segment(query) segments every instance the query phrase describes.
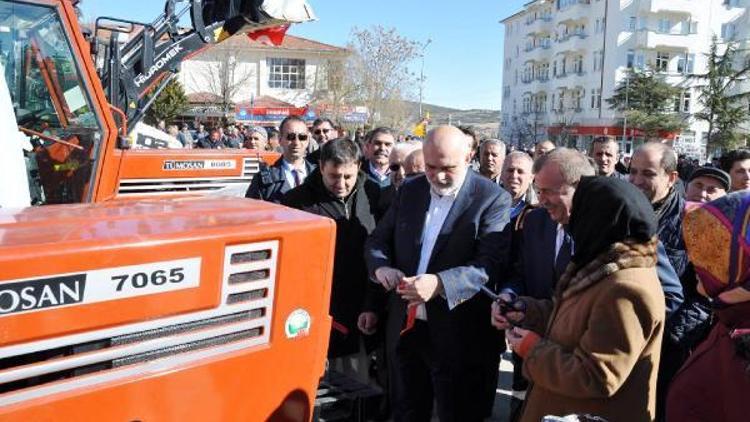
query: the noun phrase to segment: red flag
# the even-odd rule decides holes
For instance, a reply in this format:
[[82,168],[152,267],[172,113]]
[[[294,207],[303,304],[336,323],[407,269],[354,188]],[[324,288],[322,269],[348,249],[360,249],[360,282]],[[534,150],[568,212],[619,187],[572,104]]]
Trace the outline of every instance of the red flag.
[[262,29],[248,33],[248,37],[253,40],[260,42],[266,45],[273,46],[278,46],[282,44],[283,40],[288,29],[289,24],[276,27]]

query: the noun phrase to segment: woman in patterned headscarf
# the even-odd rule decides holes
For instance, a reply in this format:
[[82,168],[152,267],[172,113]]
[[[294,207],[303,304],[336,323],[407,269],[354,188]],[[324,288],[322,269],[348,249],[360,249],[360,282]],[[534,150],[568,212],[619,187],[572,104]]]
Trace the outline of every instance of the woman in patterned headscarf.
[[735,193],[703,205],[687,214],[683,223],[683,230],[689,256],[699,278],[698,291],[712,299],[716,323],[709,336],[690,357],[672,382],[667,401],[667,420],[672,421],[731,421],[748,420],[747,401],[750,396],[750,191]]

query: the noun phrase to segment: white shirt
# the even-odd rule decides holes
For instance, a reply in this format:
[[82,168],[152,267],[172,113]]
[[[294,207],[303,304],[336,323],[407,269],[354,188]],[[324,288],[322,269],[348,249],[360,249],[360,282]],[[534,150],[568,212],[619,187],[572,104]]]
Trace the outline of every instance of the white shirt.
[[[289,186],[293,188],[297,186],[295,182],[295,178],[293,172],[291,171],[295,169],[294,166],[285,159],[282,159],[282,169],[287,182]],[[306,167],[303,163],[300,169],[296,169],[301,185],[307,176],[307,172]]]
[[376,176],[379,180],[381,182],[389,178],[390,172],[390,170],[386,170],[386,172],[382,173],[376,168],[372,165],[372,162],[368,161],[369,168],[371,173]]
[[[457,197],[464,180],[458,181],[458,188],[452,192],[442,196],[438,195],[431,187],[430,192],[431,199],[429,208],[426,214],[424,223],[421,246],[420,259],[417,271],[417,275],[425,274],[437,239],[440,233],[444,223]],[[421,304],[417,309],[416,318],[427,321],[427,317],[425,305]]]

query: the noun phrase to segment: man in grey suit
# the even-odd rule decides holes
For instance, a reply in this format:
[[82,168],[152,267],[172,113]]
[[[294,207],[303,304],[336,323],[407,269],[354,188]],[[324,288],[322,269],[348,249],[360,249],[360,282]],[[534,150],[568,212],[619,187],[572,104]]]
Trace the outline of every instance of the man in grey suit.
[[389,314],[385,332],[394,416],[395,421],[430,420],[434,397],[440,421],[478,421],[489,416],[495,391],[500,344],[499,333],[493,329],[487,317],[491,300],[480,292],[480,286],[493,284],[506,265],[510,239],[506,226],[509,221],[510,195],[491,181],[468,169],[470,151],[462,131],[452,126],[441,126],[430,132],[423,148],[426,172],[403,183],[387,212],[367,242],[365,252],[370,276],[389,291]]

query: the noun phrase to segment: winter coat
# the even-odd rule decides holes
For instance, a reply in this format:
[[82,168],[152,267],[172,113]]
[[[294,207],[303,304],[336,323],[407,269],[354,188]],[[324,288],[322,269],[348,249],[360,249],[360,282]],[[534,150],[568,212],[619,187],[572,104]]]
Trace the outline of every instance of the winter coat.
[[740,355],[736,341],[730,337],[733,329],[750,329],[750,303],[745,302],[714,311],[718,321],[705,341],[701,343],[684,365],[671,384],[667,400],[667,422],[693,421],[697,422],[742,421],[748,420],[747,400],[750,396],[750,363],[748,345],[750,341],[745,336],[745,357]]
[[655,415],[655,392],[665,314],[665,301],[654,266],[656,261],[656,242],[644,245],[627,245],[617,242],[615,252],[630,252],[615,259],[604,258],[604,254],[579,270],[570,264],[557,286],[553,301],[528,298],[522,298],[528,307],[523,326],[544,336],[529,350],[523,365],[524,376],[532,382],[521,419],[525,422],[538,422],[546,415],[589,414],[602,417],[611,422],[624,421],[652,421]]
[[681,280],[687,268],[688,262],[687,254],[685,244],[682,235],[682,221],[684,216],[685,202],[683,195],[680,194],[679,189],[675,186],[664,200],[654,208],[658,218],[658,236],[664,245],[670,262],[678,276]]
[[287,192],[282,201],[284,205],[333,219],[336,223],[336,240],[330,312],[335,324],[331,335],[328,355],[332,358],[355,353],[359,350],[359,331],[357,325],[358,316],[364,311],[377,311],[382,309],[385,298],[384,292],[381,286],[369,280],[364,258],[364,242],[375,227],[379,188],[368,181],[365,173],[359,173],[354,191],[344,200],[333,197],[325,187],[320,170],[316,169],[305,180],[303,184]]

